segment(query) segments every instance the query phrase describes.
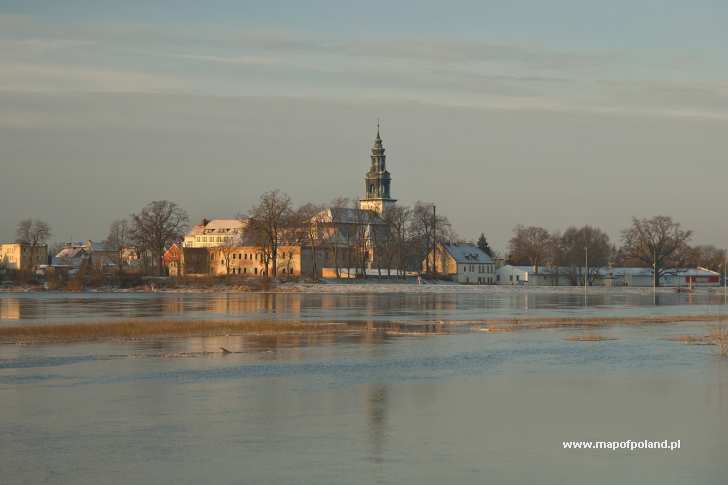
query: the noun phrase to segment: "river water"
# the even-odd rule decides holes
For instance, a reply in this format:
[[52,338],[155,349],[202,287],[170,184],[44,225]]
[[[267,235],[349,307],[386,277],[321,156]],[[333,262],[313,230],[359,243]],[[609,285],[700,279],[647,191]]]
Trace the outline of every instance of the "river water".
[[[384,334],[244,336],[148,339],[137,341],[72,344],[0,345],[0,483],[121,484],[311,484],[370,483],[725,484],[728,467],[728,359],[720,358],[714,346],[685,345],[665,339],[671,335],[706,335],[718,323],[612,326],[598,329],[599,334],[618,340],[575,343],[564,338],[586,332],[578,328],[498,333],[475,332],[425,336],[396,336]],[[584,307],[583,295],[569,294],[484,292],[468,294],[287,294],[283,295],[7,294],[0,296],[2,325],[136,317],[385,320],[467,319],[516,314],[598,314],[711,313],[725,310],[714,294],[692,297],[665,294],[655,307],[651,294],[595,294]],[[562,441],[680,440],[680,450],[563,450]],[[233,351],[223,356],[220,346]]]

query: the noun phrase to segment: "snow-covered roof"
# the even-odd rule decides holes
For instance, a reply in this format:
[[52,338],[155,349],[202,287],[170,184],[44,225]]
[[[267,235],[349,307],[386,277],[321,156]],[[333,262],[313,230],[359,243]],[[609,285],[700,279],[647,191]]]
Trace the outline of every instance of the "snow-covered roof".
[[246,224],[246,223],[238,219],[213,219],[207,223],[207,224],[204,228],[204,233],[208,234],[213,233],[220,233],[237,232],[242,230]]
[[492,263],[491,257],[474,244],[444,244],[443,247],[453,258],[458,263]]
[[[606,277],[610,276],[614,277],[652,277],[654,271],[649,267],[602,267],[598,269],[599,276]],[[673,275],[681,277],[694,276],[719,276],[719,273],[703,268],[700,267],[696,268],[688,268],[676,269],[672,268],[662,270],[665,276]],[[568,274],[572,269],[568,267],[562,267],[556,268],[541,266],[538,272],[543,275],[552,275],[557,269],[562,274]],[[507,268],[525,273],[534,274],[535,270],[533,266],[504,265],[502,268]],[[583,271],[583,266],[576,269],[581,272]]]
[[353,208],[332,207],[328,208],[317,216],[322,222],[328,222],[338,224],[384,224],[383,220],[376,212]]
[[90,240],[86,242],[85,247],[90,250],[93,251],[112,251],[105,242],[101,241],[94,241]]
[[247,220],[235,219],[215,219],[207,221],[208,220],[202,221],[206,224],[195,224],[186,235],[186,237],[191,237],[204,234],[209,235],[217,235],[241,233],[244,228],[247,224]]
[[65,265],[69,262],[75,262],[75,264],[80,264],[80,261],[87,257],[88,253],[86,249],[82,246],[74,245],[67,245],[57,253],[52,259],[52,264],[55,266]]

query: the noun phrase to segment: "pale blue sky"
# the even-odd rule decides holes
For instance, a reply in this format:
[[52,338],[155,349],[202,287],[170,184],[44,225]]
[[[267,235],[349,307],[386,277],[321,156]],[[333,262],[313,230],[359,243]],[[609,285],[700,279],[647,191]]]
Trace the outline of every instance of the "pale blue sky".
[[602,225],[615,237],[634,215],[671,214],[696,231],[696,240],[728,246],[728,227],[723,222],[723,180],[728,178],[725,135],[728,121],[728,3],[719,1],[530,1],[309,2],[173,1],[0,1],[0,185],[4,205],[0,218],[0,239],[12,238],[17,219],[33,216],[49,220],[58,239],[103,238],[110,221],[134,211],[149,200],[163,197],[178,201],[194,217],[229,217],[249,207],[263,190],[280,187],[298,201],[323,201],[336,195],[359,196],[377,116],[382,118],[385,144],[389,149],[394,194],[407,204],[419,199],[436,201],[464,236],[473,237],[484,230],[496,245],[503,248],[515,223],[539,224],[551,229],[589,222]]

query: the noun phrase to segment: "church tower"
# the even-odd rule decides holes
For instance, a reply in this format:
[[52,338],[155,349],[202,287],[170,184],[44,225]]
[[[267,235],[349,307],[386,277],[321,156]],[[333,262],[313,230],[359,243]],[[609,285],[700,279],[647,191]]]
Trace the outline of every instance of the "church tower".
[[360,209],[375,211],[381,215],[387,209],[395,204],[396,200],[391,198],[390,194],[391,184],[391,178],[390,174],[386,169],[386,157],[385,152],[380,135],[379,124],[378,122],[376,139],[371,150],[371,163],[369,171],[365,174],[365,198],[360,201]]

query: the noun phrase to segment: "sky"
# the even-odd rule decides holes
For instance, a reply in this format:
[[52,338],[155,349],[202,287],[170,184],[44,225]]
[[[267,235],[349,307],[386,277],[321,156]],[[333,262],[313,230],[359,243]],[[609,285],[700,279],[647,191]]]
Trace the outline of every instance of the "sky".
[[298,204],[361,196],[378,117],[392,175],[392,195],[405,205],[420,200],[435,203],[461,236],[473,240],[483,231],[496,249],[504,250],[515,224],[539,225],[551,230],[586,224],[602,226],[615,241],[632,218],[668,214],[695,232],[694,242],[728,246],[728,225],[724,224],[725,188],[728,177],[728,1],[430,1],[212,1],[0,0],[0,240],[13,240],[17,221],[30,217],[49,221],[56,241],[105,238],[110,222],[140,210],[149,200],[170,199],[185,207],[193,222],[206,218],[230,218],[247,211],[265,190],[281,189]]

